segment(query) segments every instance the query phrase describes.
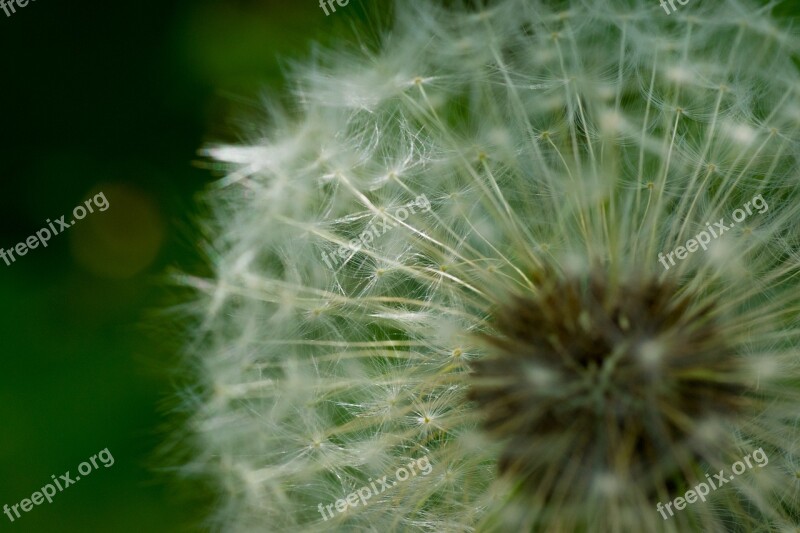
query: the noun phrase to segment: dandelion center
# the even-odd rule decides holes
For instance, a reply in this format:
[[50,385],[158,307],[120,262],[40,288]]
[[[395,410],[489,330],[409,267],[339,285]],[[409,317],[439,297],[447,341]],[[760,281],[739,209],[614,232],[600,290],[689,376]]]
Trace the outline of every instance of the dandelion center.
[[603,479],[634,483],[652,492],[671,486],[670,479],[686,460],[708,458],[708,441],[715,436],[702,428],[717,427],[745,406],[742,370],[733,351],[726,343],[713,305],[703,298],[701,304],[672,284],[654,281],[626,285],[596,276],[588,279],[544,280],[529,296],[516,296],[494,315],[497,334],[486,337],[493,355],[475,363],[470,397],[480,406],[488,433],[506,442],[499,463],[500,472],[515,477],[541,497],[581,498],[598,486],[590,480]]

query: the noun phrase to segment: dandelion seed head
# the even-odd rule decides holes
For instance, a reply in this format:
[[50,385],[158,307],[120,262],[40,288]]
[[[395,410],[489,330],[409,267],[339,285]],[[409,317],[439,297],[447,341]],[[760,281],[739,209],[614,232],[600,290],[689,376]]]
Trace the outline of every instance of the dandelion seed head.
[[[689,4],[669,17],[645,1],[567,2],[555,9],[539,1],[494,0],[481,9],[445,8],[432,0],[399,0],[391,28],[378,29],[380,45],[353,49],[337,45],[290,70],[292,105],[271,103],[238,145],[214,145],[204,152],[225,175],[205,195],[212,212],[203,224],[210,276],[180,278],[197,295],[189,305],[188,362],[196,383],[185,395],[194,455],[182,468],[187,477],[205,476],[221,491],[209,527],[227,531],[356,531],[722,531],[733,522],[748,531],[785,529],[797,521],[797,348],[800,343],[797,236],[800,109],[799,37],[772,20],[768,9],[744,0]],[[771,462],[737,485],[662,521],[654,506],[760,446]],[[425,456],[431,461],[430,475],[418,474],[326,521],[318,510]],[[685,256],[675,252],[719,220],[732,227]],[[770,205],[733,224],[732,213],[759,195]]]

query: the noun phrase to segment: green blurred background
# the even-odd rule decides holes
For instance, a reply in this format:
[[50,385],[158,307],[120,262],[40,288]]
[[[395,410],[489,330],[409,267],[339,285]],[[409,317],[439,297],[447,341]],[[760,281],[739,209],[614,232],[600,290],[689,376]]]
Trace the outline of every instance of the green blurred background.
[[[201,485],[176,487],[154,471],[161,465],[155,453],[177,420],[168,412],[174,387],[167,370],[175,364],[175,341],[152,333],[151,311],[169,301],[163,287],[164,274],[171,265],[202,273],[192,219],[197,216],[196,195],[215,176],[197,165],[197,150],[207,142],[237,139],[234,117],[258,109],[262,89],[280,90],[283,59],[307,56],[313,39],[329,42],[338,31],[364,16],[365,4],[380,12],[373,0],[354,0],[327,18],[315,0],[209,0],[120,3],[37,0],[8,18],[0,11],[0,247],[8,249],[62,215],[98,191],[103,191],[111,205],[107,211],[93,214],[9,266],[0,261],[0,504],[14,505],[68,469],[74,478],[78,464],[107,447],[116,461],[111,468],[101,468],[12,523],[0,513],[0,532],[126,532],[197,531],[212,498]],[[798,0],[788,0],[780,11],[796,15]]]
[[311,40],[329,40],[333,26],[346,24],[347,12],[326,17],[315,1],[147,0],[136,2],[62,2],[37,0],[8,17],[0,10],[0,248],[9,249],[63,214],[69,222],[71,210],[94,192],[103,191],[111,206],[106,212],[96,212],[8,266],[0,260],[0,504],[14,505],[69,469],[74,479],[78,464],[107,447],[116,464],[97,470],[13,522],[0,513],[0,532],[126,532],[197,531],[210,497],[200,486],[188,488],[189,500],[153,470],[161,466],[155,453],[175,419],[168,414],[172,384],[165,371],[174,363],[174,343],[151,333],[149,314],[164,303],[163,275],[171,265],[201,273],[192,224],[197,193],[215,176],[197,165],[197,150],[207,141],[236,140],[236,124],[229,120],[231,110],[257,109],[263,88],[278,89],[285,59],[308,56]]

